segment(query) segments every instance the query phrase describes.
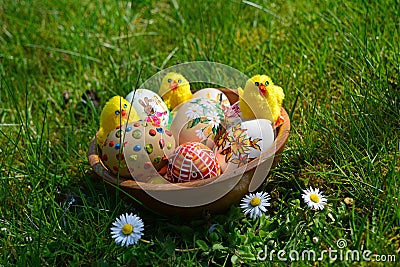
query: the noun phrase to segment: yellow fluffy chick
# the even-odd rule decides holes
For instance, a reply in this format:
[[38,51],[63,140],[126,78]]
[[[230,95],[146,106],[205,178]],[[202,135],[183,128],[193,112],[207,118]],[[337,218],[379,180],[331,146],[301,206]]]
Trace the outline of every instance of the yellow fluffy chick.
[[180,74],[173,72],[169,72],[163,79],[159,90],[159,94],[163,99],[168,108],[172,111],[176,106],[189,100],[192,98],[192,93],[190,89],[190,85],[187,79]]
[[129,102],[120,96],[114,96],[106,103],[101,113],[100,122],[100,128],[97,135],[97,144],[102,145],[106,139],[108,134],[113,130],[129,122],[140,120],[140,119],[135,109],[131,106]]
[[282,102],[284,98],[284,93],[281,87],[274,85],[270,77],[263,75],[256,75],[247,81],[244,89],[240,88],[238,89],[239,97],[239,104],[240,110],[242,114],[243,119],[251,119],[255,118],[260,119],[267,119],[274,123],[280,118],[280,113]]

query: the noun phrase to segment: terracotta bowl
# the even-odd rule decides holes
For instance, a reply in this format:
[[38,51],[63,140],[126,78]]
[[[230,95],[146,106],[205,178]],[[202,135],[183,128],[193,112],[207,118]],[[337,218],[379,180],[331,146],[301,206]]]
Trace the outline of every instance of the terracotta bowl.
[[[284,123],[275,130],[275,136],[274,144],[258,158],[251,161],[247,164],[230,173],[224,173],[211,183],[211,179],[200,180],[178,184],[157,184],[138,182],[132,179],[117,177],[109,171],[102,162],[97,152],[95,137],[91,142],[88,152],[88,158],[91,166],[96,174],[114,187],[119,187],[122,191],[130,195],[150,209],[158,213],[169,215],[196,216],[208,212],[216,213],[226,211],[231,205],[239,203],[242,197],[252,191],[256,190],[259,185],[268,177],[269,170],[277,166],[289,135],[290,127],[290,120],[286,111],[282,107],[281,115],[284,119]],[[196,206],[191,205],[182,207],[182,205],[168,204],[153,195],[164,195],[170,198],[188,197],[188,195],[207,194],[208,190],[215,192],[226,188],[232,188],[229,192],[225,193],[219,198],[207,204]],[[226,95],[232,104],[238,102],[238,96],[236,91],[229,89],[219,89]],[[254,180],[261,181],[260,183],[251,184]]]

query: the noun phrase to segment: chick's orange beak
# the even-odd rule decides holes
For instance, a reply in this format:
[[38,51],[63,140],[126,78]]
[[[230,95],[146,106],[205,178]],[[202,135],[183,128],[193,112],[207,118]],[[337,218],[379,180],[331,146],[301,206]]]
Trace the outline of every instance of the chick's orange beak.
[[265,85],[263,84],[261,84],[258,86],[259,90],[260,94],[262,94],[265,98],[268,94],[268,93]]
[[170,89],[172,90],[176,90],[178,86],[178,83],[176,81],[172,81],[170,84]]
[[122,117],[125,117],[123,118],[127,117],[127,113],[126,110],[122,110],[121,113]]

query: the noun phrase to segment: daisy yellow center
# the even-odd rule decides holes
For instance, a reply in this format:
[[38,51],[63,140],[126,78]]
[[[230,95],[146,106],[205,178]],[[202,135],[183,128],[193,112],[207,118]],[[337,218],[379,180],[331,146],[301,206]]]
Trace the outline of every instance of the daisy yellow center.
[[133,231],[134,228],[133,227],[131,224],[127,224],[123,225],[122,229],[122,233],[125,235],[130,235]]
[[261,201],[262,200],[258,197],[253,197],[255,198],[252,198],[250,202],[251,206],[255,207],[259,205],[260,205]]
[[315,203],[319,203],[320,201],[320,199],[318,195],[316,194],[311,194],[310,197],[311,201],[313,201]]

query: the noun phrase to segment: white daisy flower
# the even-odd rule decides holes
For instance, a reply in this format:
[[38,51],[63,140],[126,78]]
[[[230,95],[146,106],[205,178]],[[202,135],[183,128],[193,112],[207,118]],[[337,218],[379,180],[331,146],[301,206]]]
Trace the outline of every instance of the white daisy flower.
[[188,119],[193,119],[201,117],[203,115],[202,112],[202,107],[199,105],[191,105],[187,110],[185,113]]
[[243,198],[241,203],[240,206],[242,208],[245,215],[249,215],[250,218],[256,218],[261,216],[263,212],[267,212],[267,207],[271,206],[269,202],[270,198],[269,194],[265,192],[260,192],[258,193],[251,193]]
[[206,137],[204,133],[203,129],[199,129],[195,131],[197,137],[203,140],[204,139],[206,139]]
[[309,189],[303,190],[304,194],[302,194],[302,197],[304,201],[308,206],[309,208],[319,210],[323,210],[325,205],[327,204],[327,200],[320,190],[317,188],[313,189],[311,186]]
[[207,118],[209,120],[209,124],[213,127],[218,128],[218,125],[219,126],[221,122],[219,117],[217,113],[212,113],[208,115]]
[[143,234],[144,226],[142,219],[136,215],[128,214],[122,214],[113,224],[114,227],[111,227],[112,238],[114,238],[116,243],[122,246],[127,246],[132,245],[137,243]]
[[216,102],[210,99],[202,99],[202,104],[206,109],[210,109],[215,108]]

